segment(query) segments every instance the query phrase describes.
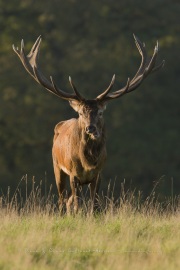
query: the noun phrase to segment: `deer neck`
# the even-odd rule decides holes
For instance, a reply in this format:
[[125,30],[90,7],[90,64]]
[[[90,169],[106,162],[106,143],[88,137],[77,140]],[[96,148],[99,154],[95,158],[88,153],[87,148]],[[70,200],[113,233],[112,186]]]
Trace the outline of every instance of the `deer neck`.
[[101,136],[96,140],[91,139],[89,135],[87,134],[86,133],[84,129],[80,128],[80,147],[79,152],[80,150],[81,161],[84,168],[91,169],[95,168],[100,164],[102,163],[102,159],[104,159],[105,145],[105,127],[103,123],[102,127]]

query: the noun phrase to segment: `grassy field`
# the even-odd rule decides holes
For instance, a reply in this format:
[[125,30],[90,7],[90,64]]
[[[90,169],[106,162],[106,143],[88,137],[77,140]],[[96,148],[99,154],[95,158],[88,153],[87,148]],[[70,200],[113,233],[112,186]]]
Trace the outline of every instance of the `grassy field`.
[[60,216],[50,196],[45,199],[41,197],[38,190],[33,190],[23,203],[19,203],[17,199],[17,194],[10,199],[7,195],[1,198],[0,217],[0,269],[8,270],[13,269],[19,270],[24,269],[42,270],[59,269],[132,269],[136,270],[155,269],[180,269],[180,213],[176,202],[176,209],[172,200],[161,205],[150,196],[145,202],[141,202],[131,193],[124,194],[118,204],[111,199],[107,198],[101,198],[101,205],[102,209],[101,213],[94,215],[89,215],[88,207],[84,207],[77,216]]

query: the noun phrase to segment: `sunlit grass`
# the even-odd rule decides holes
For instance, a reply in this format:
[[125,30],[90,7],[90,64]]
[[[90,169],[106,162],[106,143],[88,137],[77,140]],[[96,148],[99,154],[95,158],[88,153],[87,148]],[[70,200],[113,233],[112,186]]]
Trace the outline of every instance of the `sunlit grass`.
[[78,214],[75,216],[60,215],[53,195],[49,192],[46,197],[41,196],[40,186],[32,189],[31,193],[27,195],[24,201],[19,196],[20,192],[18,189],[12,198],[8,195],[1,197],[0,222],[0,238],[1,242],[0,251],[1,256],[0,263],[0,269],[44,269],[136,269],[179,269],[180,265],[180,214],[178,208],[178,197],[175,201],[170,200],[162,204],[155,200],[152,194],[142,203],[140,196],[135,196],[133,192],[122,192],[120,200],[116,203],[112,197],[100,196],[99,201],[101,211],[94,215],[89,215],[88,202],[84,201]]

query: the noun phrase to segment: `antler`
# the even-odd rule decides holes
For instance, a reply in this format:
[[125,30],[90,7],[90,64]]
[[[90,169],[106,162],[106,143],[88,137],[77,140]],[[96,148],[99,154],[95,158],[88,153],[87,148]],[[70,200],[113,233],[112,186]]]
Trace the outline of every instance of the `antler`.
[[115,75],[114,75],[110,85],[105,91],[96,98],[96,100],[102,101],[106,101],[117,98],[136,89],[148,75],[155,71],[159,70],[160,68],[164,66],[165,61],[163,59],[162,63],[156,66],[156,62],[158,51],[158,41],[154,49],[154,52],[152,57],[150,59],[147,55],[145,48],[145,44],[143,43],[134,35],[135,43],[137,47],[142,58],[140,66],[136,74],[131,81],[128,77],[128,79],[126,85],[126,86],[121,89],[111,93],[109,93],[113,85],[115,77]]
[[75,87],[70,77],[69,76],[70,83],[73,89],[74,93],[74,94],[67,93],[59,89],[58,87],[53,80],[52,76],[50,76],[50,81],[45,77],[39,68],[37,60],[39,55],[41,39],[41,36],[39,36],[33,46],[30,52],[27,56],[25,55],[24,46],[24,42],[22,39],[21,44],[21,48],[20,50],[13,45],[13,49],[20,59],[23,65],[27,71],[39,84],[43,86],[49,91],[59,97],[63,99],[70,100],[76,100],[81,101],[85,100],[80,94]]

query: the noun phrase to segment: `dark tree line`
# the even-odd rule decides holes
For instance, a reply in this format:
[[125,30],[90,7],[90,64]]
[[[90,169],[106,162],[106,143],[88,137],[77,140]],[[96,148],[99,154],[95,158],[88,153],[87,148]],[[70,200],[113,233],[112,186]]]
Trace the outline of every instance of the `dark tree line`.
[[71,75],[81,93],[88,98],[93,98],[107,87],[113,74],[117,74],[114,89],[118,89],[124,85],[128,77],[132,78],[137,70],[140,59],[132,34],[135,33],[146,45],[148,52],[152,54],[157,38],[160,44],[159,61],[165,59],[166,63],[164,69],[154,74],[146,80],[140,88],[134,92],[108,104],[105,116],[107,131],[108,160],[103,174],[103,188],[107,187],[109,180],[116,181],[117,190],[124,179],[133,186],[147,193],[152,189],[154,182],[160,179],[159,190],[161,194],[167,195],[171,193],[173,178],[174,193],[179,193],[180,189],[179,179],[180,175],[180,148],[179,137],[180,133],[179,72],[179,65],[180,29],[179,20],[180,6],[179,1],[161,0],[144,1],[140,0],[112,1],[107,0],[99,1],[85,1],[79,0],[55,1],[13,0],[9,2],[0,0],[0,89],[1,93],[0,104],[0,175],[1,189],[6,190],[8,186],[16,186],[23,175],[27,174],[30,180],[34,174],[37,179],[44,179],[46,175],[48,182],[54,184],[51,156],[51,149],[54,127],[57,122],[75,116],[68,103],[58,99],[37,85],[27,74],[12,49],[12,43],[19,47],[22,37],[25,42],[25,48],[28,53],[36,38],[41,34],[43,39],[41,47],[40,65],[46,75],[52,75],[63,91],[71,91],[67,77]]

